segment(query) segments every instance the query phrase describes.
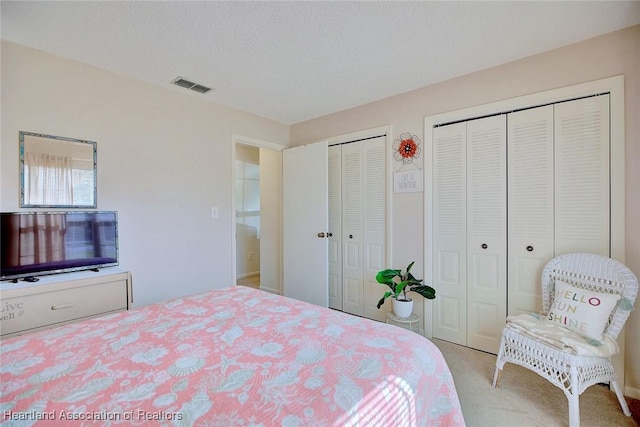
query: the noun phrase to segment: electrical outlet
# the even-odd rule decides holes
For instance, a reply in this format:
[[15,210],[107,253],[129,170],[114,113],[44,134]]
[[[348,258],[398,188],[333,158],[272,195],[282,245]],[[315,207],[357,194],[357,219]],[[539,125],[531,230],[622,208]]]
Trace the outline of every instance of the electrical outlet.
[[251,251],[250,250],[247,254],[247,258],[248,260],[252,260],[253,258],[253,252]]
[[219,217],[219,208],[216,206],[212,207],[211,208],[211,218],[213,218],[215,219]]

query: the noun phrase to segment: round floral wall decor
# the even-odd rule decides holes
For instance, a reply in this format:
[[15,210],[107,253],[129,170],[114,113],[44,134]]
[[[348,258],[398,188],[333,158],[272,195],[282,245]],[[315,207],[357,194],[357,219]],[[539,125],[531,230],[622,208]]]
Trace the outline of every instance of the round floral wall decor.
[[420,146],[421,142],[417,136],[409,133],[402,133],[399,139],[396,139],[393,144],[394,155],[394,159],[398,161],[402,161],[403,164],[407,164],[412,163],[414,159],[419,157],[421,150]]

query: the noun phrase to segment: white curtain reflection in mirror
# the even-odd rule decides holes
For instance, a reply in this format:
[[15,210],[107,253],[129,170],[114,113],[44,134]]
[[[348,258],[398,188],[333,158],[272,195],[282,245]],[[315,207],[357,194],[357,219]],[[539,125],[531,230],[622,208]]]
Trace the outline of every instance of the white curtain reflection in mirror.
[[96,165],[96,146],[94,142],[20,131],[21,155],[21,207],[96,207],[96,183],[95,179]]
[[32,152],[25,152],[24,157],[25,203],[30,205],[35,204],[51,205],[55,204],[70,205],[74,204],[72,159],[68,157]]

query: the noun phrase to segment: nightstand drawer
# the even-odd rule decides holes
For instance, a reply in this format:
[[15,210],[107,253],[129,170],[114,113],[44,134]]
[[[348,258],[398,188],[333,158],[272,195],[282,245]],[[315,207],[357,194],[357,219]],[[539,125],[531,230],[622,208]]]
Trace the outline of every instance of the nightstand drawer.
[[11,298],[2,298],[2,312],[0,316],[0,336],[21,332],[26,332],[31,330],[100,315],[111,312],[127,309],[127,280],[116,280],[80,287],[39,293]]

